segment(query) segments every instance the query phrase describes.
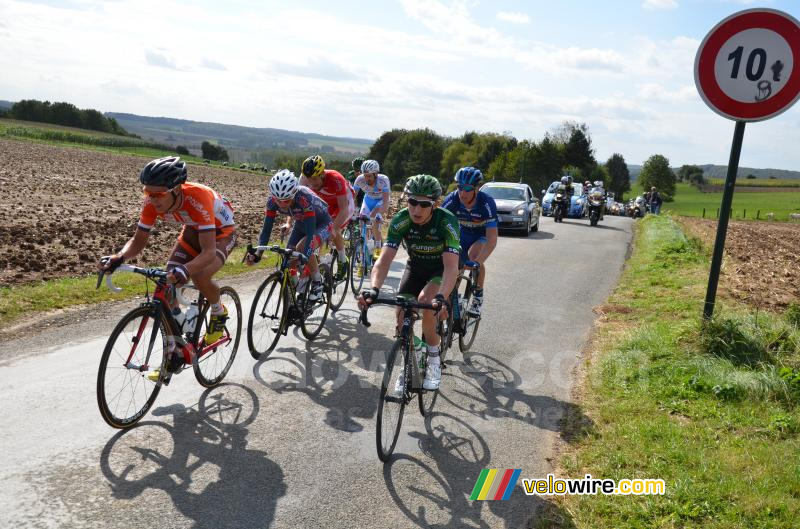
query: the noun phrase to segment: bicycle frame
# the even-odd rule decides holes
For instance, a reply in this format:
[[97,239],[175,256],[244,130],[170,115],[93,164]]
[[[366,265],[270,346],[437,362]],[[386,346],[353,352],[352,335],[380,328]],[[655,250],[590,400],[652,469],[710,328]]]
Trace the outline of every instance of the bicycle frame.
[[[168,351],[172,354],[178,346],[186,364],[193,364],[206,354],[231,341],[231,336],[225,332],[219,340],[204,346],[198,351],[198,343],[199,333],[203,322],[200,316],[205,314],[208,304],[204,296],[198,292],[198,318],[188,341],[184,340],[180,326],[174,318],[169,308],[171,304],[167,297],[167,292],[172,290],[172,295],[180,297],[173,285],[167,285],[165,272],[155,269],[143,269],[124,264],[120,269],[144,275],[156,283],[156,287],[151,300],[144,301],[143,305],[152,305],[155,314],[143,318],[132,343],[130,352],[124,364],[126,368],[133,369],[143,372],[150,369],[149,360],[155,343],[159,322],[163,317],[166,321],[169,329],[172,334],[167,337]],[[140,366],[131,363],[143,332],[147,326],[149,317],[153,319],[153,331],[150,338],[144,364]],[[109,274],[107,282],[112,289],[111,279]]]
[[[410,347],[413,343],[413,323],[421,317],[414,310],[423,309],[438,310],[432,305],[399,297],[395,300],[381,299],[374,299],[371,305],[381,304],[400,307],[403,311],[403,317],[399,335],[402,345],[401,350],[410,349],[411,353],[404,364],[405,380],[411,382],[406,384],[406,390],[403,397],[407,403],[412,398],[410,393],[418,393],[424,391],[422,385],[424,376],[420,374],[419,361],[415,347]],[[367,327],[371,325],[367,318],[367,311],[362,309],[359,321]],[[389,400],[394,397],[385,397]]]

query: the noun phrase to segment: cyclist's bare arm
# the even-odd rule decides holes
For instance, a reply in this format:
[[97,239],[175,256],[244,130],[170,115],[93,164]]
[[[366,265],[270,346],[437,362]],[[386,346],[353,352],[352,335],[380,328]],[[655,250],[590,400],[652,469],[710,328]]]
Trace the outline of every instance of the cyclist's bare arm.
[[337,200],[338,213],[334,221],[334,231],[338,232],[341,225],[342,227],[349,217],[348,212],[348,201],[346,195],[338,195]]
[[[371,284],[373,288],[380,288],[385,280],[393,260],[397,252],[397,249],[386,246],[384,246],[379,258],[374,265],[371,274]],[[456,265],[458,261],[458,255],[456,255]]]
[[[137,229],[132,238],[127,241],[120,252],[115,255],[120,256],[126,261],[135,258],[145,247],[149,239],[149,232],[137,228]],[[98,269],[101,270],[107,269],[108,264],[98,263]]]
[[498,236],[498,228],[495,227],[491,228],[486,228],[486,237],[487,243],[483,245],[480,253],[475,259],[476,262],[483,264],[488,258],[494,250],[497,244]]
[[442,259],[444,267],[439,293],[443,294],[447,299],[455,286],[459,271],[459,256],[458,254],[446,252],[442,254]]

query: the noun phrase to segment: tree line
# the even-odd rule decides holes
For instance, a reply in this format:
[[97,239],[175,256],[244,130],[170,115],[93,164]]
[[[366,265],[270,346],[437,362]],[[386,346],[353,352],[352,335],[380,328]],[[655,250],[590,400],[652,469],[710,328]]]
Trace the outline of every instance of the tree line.
[[123,128],[118,123],[114,118],[107,118],[99,111],[92,109],[79,109],[71,103],[61,102],[52,103],[48,101],[41,101],[31,99],[15,102],[6,113],[6,117],[22,120],[55,124],[98,131],[123,136],[139,138],[140,137],[129,133]]
[[415,174],[424,173],[435,175],[446,186],[452,183],[455,172],[461,167],[470,165],[481,169],[489,180],[523,182],[535,190],[545,189],[550,183],[565,174],[570,174],[575,182],[602,180],[606,188],[620,196],[630,189],[630,175],[623,156],[617,152],[602,165],[596,160],[588,128],[584,123],[566,122],[539,140],[518,140],[509,134],[467,132],[456,138],[442,136],[430,129],[393,129],[383,133],[375,142],[366,156],[381,163],[382,170],[398,183]]

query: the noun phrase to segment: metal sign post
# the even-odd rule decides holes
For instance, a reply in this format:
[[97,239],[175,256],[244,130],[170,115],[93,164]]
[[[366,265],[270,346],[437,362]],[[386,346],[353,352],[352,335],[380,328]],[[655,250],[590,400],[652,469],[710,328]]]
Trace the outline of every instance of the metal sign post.
[[779,114],[793,105],[800,96],[800,23],[788,14],[776,10],[759,8],[741,11],[726,18],[711,30],[700,45],[695,59],[694,72],[696,86],[701,97],[713,111],[736,122],[719,217],[703,315],[707,321],[713,313],[734,189],[746,122],[766,120]]

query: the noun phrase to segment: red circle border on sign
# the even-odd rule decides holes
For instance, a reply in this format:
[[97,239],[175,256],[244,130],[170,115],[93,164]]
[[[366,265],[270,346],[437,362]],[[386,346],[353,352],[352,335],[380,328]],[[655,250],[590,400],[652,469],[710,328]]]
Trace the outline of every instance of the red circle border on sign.
[[[722,115],[736,120],[755,121],[766,119],[784,110],[800,96],[800,27],[791,19],[777,12],[765,10],[747,10],[724,21],[707,36],[698,59],[696,68],[697,78],[706,102]],[[734,35],[742,31],[755,28],[770,29],[783,37],[792,49],[793,59],[793,71],[786,84],[777,95],[762,102],[744,103],[736,100],[725,94],[717,82],[714,68],[717,54],[724,44]]]

